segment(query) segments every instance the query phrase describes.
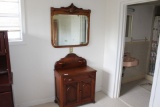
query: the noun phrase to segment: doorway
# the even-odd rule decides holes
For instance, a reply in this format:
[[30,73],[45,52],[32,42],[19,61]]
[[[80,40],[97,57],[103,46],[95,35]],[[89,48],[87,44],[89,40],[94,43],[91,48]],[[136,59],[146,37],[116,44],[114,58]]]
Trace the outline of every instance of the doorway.
[[[121,78],[122,80],[121,76],[122,72],[116,75],[120,76],[118,77],[119,79],[117,80],[119,80],[117,88],[118,86],[119,88],[118,87],[116,91],[115,90],[115,95],[118,96],[120,95],[120,90]],[[129,4],[133,4],[131,3],[122,3],[121,6],[122,6],[122,10],[123,12],[121,13],[125,13],[123,15],[123,19],[124,18],[122,22],[126,22],[126,19],[124,17],[126,17],[126,13],[124,12],[127,7]],[[151,97],[150,104],[150,106],[152,102],[153,104],[154,96],[155,92],[153,90]],[[123,40],[119,42],[122,42],[120,43],[122,47],[121,46],[121,50],[124,45],[124,41]],[[159,67],[157,65],[157,70],[154,71],[156,72],[160,72],[158,71]],[[122,30],[124,29],[125,24],[120,24],[122,25],[123,25],[123,26]],[[121,32],[121,34],[123,35],[126,34],[122,31]],[[155,90],[156,84],[157,83],[153,84]],[[153,78],[155,79],[153,80],[157,80],[157,76]],[[142,0],[143,3],[146,2],[148,1]],[[121,64],[117,64],[121,66],[122,65],[122,62],[120,62]],[[125,53],[122,51],[121,51],[121,54]],[[152,3],[154,2],[151,2],[148,4]],[[136,4],[136,3],[132,3],[134,4]],[[124,55],[120,55],[122,56]]]
[[[152,84],[152,80],[150,79],[153,75],[154,71],[156,56],[157,49],[158,43],[158,35],[155,34],[155,29],[154,31],[154,35],[153,37],[152,28],[156,29],[154,25],[154,27],[152,27],[155,17],[154,13],[155,7],[158,4],[152,3],[143,3],[145,4],[141,4],[129,5],[127,6],[126,27],[125,42],[123,60],[123,74],[122,78],[121,85],[120,99],[124,101],[129,103],[131,106],[140,107],[148,107],[151,92]],[[143,99],[141,103],[137,103],[142,99]]]

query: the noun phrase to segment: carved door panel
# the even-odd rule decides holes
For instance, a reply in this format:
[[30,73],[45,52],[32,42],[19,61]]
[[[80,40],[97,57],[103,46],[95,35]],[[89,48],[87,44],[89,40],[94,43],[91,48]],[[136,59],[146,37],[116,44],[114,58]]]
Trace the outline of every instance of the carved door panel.
[[64,104],[65,106],[72,105],[76,104],[78,101],[78,83],[76,82],[72,83],[65,84],[64,89]]
[[5,53],[5,47],[4,34],[3,32],[0,32],[0,55],[4,55]]
[[93,96],[93,83],[94,85],[93,80],[92,78],[87,78],[89,79],[82,80],[81,83],[81,89],[80,87],[81,91],[80,90],[81,94],[80,93],[81,97],[81,102],[91,101]]

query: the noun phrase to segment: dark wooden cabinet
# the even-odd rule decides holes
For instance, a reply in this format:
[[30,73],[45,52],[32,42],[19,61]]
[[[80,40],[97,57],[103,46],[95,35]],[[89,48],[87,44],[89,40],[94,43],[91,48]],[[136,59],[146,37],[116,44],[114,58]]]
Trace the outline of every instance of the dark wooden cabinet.
[[85,59],[81,57],[79,57],[75,54],[71,53],[72,54],[69,54],[64,58],[56,62],[55,67],[55,84],[56,92],[55,90],[56,97],[55,102],[57,102],[58,103],[60,107],[73,107],[87,103],[93,102],[94,104],[95,100],[95,84],[96,74],[96,70],[92,69],[91,67],[87,66],[87,63]]
[[14,107],[13,103],[12,88],[12,76],[10,64],[9,50],[8,41],[7,31],[0,31],[0,107]]
[[0,55],[4,55],[5,53],[5,47],[4,36],[4,32],[0,32]]
[[3,92],[5,93],[0,93],[0,107],[13,107],[13,103],[12,94],[11,92]]

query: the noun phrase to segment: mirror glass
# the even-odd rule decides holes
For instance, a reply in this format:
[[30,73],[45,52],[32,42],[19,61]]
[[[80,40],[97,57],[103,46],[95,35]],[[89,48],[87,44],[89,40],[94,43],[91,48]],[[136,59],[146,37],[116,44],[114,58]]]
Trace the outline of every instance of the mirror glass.
[[132,24],[133,16],[131,15],[127,15],[126,26],[126,30],[125,37],[131,37],[132,35]]
[[81,45],[86,44],[88,39],[87,40],[88,29],[87,31],[88,27],[88,17],[84,15],[69,15],[61,14],[57,14],[52,17],[53,22],[53,26],[54,32],[53,30],[54,38],[54,45],[57,46],[75,45]]
[[79,8],[73,5],[73,2],[70,6],[66,7],[57,8],[51,7],[51,40],[53,47],[58,48],[68,47],[72,47],[87,46],[89,43],[90,25],[90,16],[91,10],[87,9]]

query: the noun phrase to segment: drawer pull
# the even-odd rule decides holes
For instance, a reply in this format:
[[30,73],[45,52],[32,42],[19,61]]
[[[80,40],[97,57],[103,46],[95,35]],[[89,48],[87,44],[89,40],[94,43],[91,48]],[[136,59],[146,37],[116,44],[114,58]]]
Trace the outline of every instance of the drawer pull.
[[66,79],[68,78],[64,78],[64,81],[70,82],[74,80],[72,78]]
[[72,81],[74,79],[69,78],[71,79],[68,79],[68,81]]
[[61,62],[57,63],[61,65],[63,64],[65,64]]

